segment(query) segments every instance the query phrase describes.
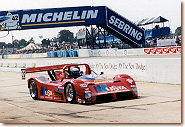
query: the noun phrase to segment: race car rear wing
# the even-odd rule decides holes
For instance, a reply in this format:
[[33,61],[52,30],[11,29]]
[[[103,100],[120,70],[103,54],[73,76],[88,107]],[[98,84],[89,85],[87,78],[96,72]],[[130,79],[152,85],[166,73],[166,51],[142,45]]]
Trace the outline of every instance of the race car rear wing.
[[90,69],[88,64],[63,64],[61,65],[55,65],[51,66],[39,67],[31,68],[21,69],[22,75],[22,79],[25,79],[26,73],[33,73],[40,72],[49,71],[60,70],[69,66],[73,66],[84,65],[86,66],[86,72],[89,73],[90,73]]
[[25,79],[26,73],[30,73],[41,72],[54,70],[58,70],[62,69],[65,65],[53,65],[55,66],[51,66],[39,67],[31,68],[21,69],[22,75],[22,79]]

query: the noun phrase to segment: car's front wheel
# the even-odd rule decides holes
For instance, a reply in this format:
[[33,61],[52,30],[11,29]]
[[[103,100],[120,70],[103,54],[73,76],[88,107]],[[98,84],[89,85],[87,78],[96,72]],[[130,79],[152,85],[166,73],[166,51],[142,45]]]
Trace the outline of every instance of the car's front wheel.
[[66,84],[65,89],[65,94],[67,102],[71,102],[72,103],[76,102],[76,96],[74,87],[71,83],[67,83],[69,84]]
[[35,80],[31,79],[33,80],[30,80],[29,85],[30,96],[35,100],[38,99],[38,91],[37,86]]

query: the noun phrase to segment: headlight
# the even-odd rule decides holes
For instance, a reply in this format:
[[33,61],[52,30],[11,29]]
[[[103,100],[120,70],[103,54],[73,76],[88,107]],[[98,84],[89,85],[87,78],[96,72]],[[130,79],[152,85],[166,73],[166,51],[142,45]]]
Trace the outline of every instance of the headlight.
[[85,91],[85,100],[87,101],[91,101],[92,95],[93,94],[89,91]]
[[130,87],[133,91],[136,96],[138,94],[137,91],[136,85],[130,85]]

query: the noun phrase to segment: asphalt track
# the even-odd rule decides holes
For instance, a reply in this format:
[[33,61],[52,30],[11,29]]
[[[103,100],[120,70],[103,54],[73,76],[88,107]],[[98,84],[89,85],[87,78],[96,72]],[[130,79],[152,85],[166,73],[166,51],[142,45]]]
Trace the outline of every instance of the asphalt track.
[[[181,123],[181,85],[160,84],[152,83],[140,82],[136,82],[140,97],[137,99],[127,99],[119,101],[112,101],[90,105],[74,104],[65,103],[49,101],[34,100],[30,97],[28,89],[26,84],[26,80],[21,80],[21,73],[13,72],[2,72],[1,70],[0,75],[0,122],[3,123],[89,123],[87,124],[94,123]],[[42,74],[33,74],[36,75],[44,75]]]

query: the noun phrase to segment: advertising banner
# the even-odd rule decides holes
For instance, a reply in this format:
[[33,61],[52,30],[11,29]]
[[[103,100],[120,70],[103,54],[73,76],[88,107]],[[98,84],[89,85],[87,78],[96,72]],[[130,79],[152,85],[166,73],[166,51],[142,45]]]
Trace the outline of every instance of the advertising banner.
[[110,33],[115,34],[116,37],[127,40],[126,43],[131,44],[136,47],[145,47],[145,38],[144,31],[136,25],[107,7],[103,6],[84,6],[82,7],[77,7],[59,8],[37,9],[28,10],[6,11],[0,11],[0,31],[13,30],[35,29],[44,28],[62,27],[77,26],[81,26],[98,25],[106,29],[111,30]]
[[145,43],[145,39],[144,30],[143,30],[125,18],[121,16],[112,10],[108,8],[107,9],[107,26],[113,30],[120,34],[126,38],[140,46],[144,47]]
[[44,28],[57,27],[74,26],[89,25],[100,24],[104,24],[105,22],[105,6],[97,7],[85,6],[87,7],[79,7],[59,8],[39,9],[27,10],[7,11],[0,11],[0,26],[1,30],[14,30],[33,29]]

